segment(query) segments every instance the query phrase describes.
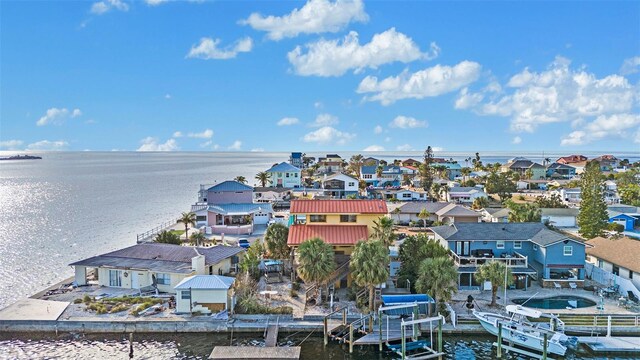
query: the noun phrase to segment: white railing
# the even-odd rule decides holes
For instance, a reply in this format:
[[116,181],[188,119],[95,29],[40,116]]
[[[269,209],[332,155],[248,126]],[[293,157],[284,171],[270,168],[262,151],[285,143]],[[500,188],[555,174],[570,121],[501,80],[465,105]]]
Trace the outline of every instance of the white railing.
[[483,257],[465,256],[461,256],[450,250],[456,264],[460,266],[479,266],[483,264],[488,261],[497,261],[504,262],[507,267],[528,267],[528,258],[518,253],[513,253],[517,256],[508,258],[498,257]]
[[141,243],[151,241],[153,241],[153,239],[156,235],[165,230],[166,230],[177,223],[177,221],[175,220],[169,220],[157,226],[152,229],[140,234],[137,234],[137,243]]
[[606,286],[619,285],[619,291],[622,295],[626,296],[628,295],[628,291],[632,291],[636,296],[640,298],[640,290],[629,280],[621,277],[610,272],[600,268],[590,263],[585,263],[585,270],[587,277],[596,282],[602,285]]
[[214,233],[237,234],[245,234],[253,232],[253,224],[248,224],[246,225],[215,225],[211,226]]

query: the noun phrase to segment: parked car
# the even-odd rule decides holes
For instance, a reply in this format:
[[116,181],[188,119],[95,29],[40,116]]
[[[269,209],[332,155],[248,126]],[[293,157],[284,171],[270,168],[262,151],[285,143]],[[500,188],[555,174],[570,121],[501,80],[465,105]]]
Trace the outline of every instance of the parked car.
[[249,243],[248,239],[244,238],[242,238],[238,240],[238,246],[242,247],[246,249],[248,249],[250,247],[250,243]]

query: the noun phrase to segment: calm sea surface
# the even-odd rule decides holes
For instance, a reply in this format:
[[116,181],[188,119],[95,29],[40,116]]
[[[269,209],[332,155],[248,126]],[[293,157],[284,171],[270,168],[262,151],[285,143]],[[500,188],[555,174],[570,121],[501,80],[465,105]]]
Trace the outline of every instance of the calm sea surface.
[[[0,308],[64,279],[74,274],[68,264],[74,261],[135,244],[135,235],[176,217],[195,201],[200,184],[224,181],[239,175],[245,176],[253,185],[255,174],[268,168],[274,163],[288,160],[288,153],[194,153],[68,152],[42,154],[43,160],[21,161],[0,161]],[[0,343],[0,358],[9,352],[9,358],[37,358],[41,357],[64,358],[87,358],[96,355],[121,354],[121,339],[114,338],[106,339],[43,338],[31,341],[6,340]],[[162,357],[186,358],[204,356],[215,339],[208,340],[207,351],[192,351],[192,337],[165,339],[142,343],[140,353],[147,354],[147,358]],[[419,160],[421,152],[408,153],[380,153],[371,155],[387,159],[412,157]],[[495,153],[482,155],[484,162],[503,162],[514,155]],[[452,157],[464,164],[464,159],[473,153],[436,154],[447,158]],[[640,159],[640,153],[615,155],[634,161]],[[339,347],[325,357],[346,357]],[[516,154],[540,161],[542,154]],[[545,154],[553,159],[562,154]],[[351,153],[340,153],[347,159]],[[1,157],[11,153],[0,152]],[[469,350],[477,356],[476,350]],[[73,349],[73,355],[67,355]]]

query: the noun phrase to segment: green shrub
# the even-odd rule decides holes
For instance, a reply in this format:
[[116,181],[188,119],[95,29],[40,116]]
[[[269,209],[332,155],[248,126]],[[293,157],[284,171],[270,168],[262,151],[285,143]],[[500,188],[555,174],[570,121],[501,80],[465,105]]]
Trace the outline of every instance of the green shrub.
[[292,289],[291,289],[289,293],[290,297],[295,298],[299,297],[298,296],[298,292],[296,290]]
[[88,305],[89,304],[92,302],[92,299],[89,295],[85,294],[82,299],[83,302]]
[[79,298],[75,299],[73,303],[76,304],[78,304],[83,303],[83,299]]
[[300,283],[296,282],[293,282],[292,285],[291,289],[297,291],[299,291],[301,287]]
[[524,199],[526,198],[522,195],[519,195],[518,199],[522,201],[526,200]]
[[110,309],[109,313],[116,313],[124,311],[128,309],[130,307],[124,304],[120,304],[115,306],[114,306]]

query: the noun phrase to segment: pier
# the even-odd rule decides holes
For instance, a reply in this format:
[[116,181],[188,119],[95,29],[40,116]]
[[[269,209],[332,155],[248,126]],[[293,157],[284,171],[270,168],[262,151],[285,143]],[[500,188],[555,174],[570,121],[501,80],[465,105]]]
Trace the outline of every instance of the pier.
[[300,358],[301,347],[297,346],[293,347],[265,347],[243,346],[216,346],[209,357],[209,359],[224,360],[249,359],[276,360],[296,360]]

